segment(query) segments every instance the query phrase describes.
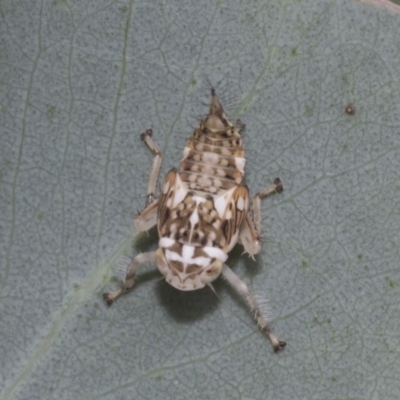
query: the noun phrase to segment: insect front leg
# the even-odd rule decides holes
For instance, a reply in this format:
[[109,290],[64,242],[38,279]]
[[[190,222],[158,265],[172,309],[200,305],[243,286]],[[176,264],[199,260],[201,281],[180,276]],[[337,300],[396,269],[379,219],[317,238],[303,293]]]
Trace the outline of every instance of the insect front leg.
[[147,200],[145,209],[141,211],[134,221],[134,226],[138,232],[146,231],[153,227],[157,222],[158,199],[155,199],[155,192],[161,166],[162,162],[162,156],[159,148],[153,140],[152,137],[152,130],[150,129],[140,135],[142,140],[145,142],[152,152],[154,156],[147,189]]
[[148,252],[146,253],[140,253],[131,261],[126,270],[126,274],[124,280],[124,282],[120,289],[113,292],[103,294],[103,297],[109,306],[114,302],[116,298],[123,294],[132,288],[135,282],[135,277],[138,269],[140,265],[144,263],[155,262],[156,258],[156,252]]
[[269,327],[268,323],[266,319],[262,313],[254,297],[246,285],[228,266],[224,264],[222,270],[222,274],[226,279],[244,298],[250,307],[254,314],[255,319],[262,330],[264,332],[267,334],[272,344],[274,351],[277,352],[281,350],[286,346],[286,342],[278,340],[276,336],[272,333]]
[[150,174],[150,176],[147,188],[147,202],[146,206],[150,205],[154,201],[155,195],[155,191],[157,183],[162,162],[162,156],[159,148],[153,140],[152,137],[152,129],[148,129],[148,130],[140,135],[141,139],[145,142],[152,152],[154,157],[153,158],[153,162]]
[[[150,129],[140,135],[142,140],[145,142],[152,152],[154,156],[149,181],[147,188],[147,201],[145,209],[135,218],[134,225],[138,232],[146,231],[152,228],[157,222],[158,199],[155,199],[155,190],[159,174],[162,161],[162,156],[158,147],[152,139],[152,130]],[[132,288],[135,282],[135,276],[140,265],[147,262],[155,262],[155,252],[139,253],[127,266],[123,284],[119,289],[113,292],[103,294],[104,299],[110,306],[115,300],[115,299]]]

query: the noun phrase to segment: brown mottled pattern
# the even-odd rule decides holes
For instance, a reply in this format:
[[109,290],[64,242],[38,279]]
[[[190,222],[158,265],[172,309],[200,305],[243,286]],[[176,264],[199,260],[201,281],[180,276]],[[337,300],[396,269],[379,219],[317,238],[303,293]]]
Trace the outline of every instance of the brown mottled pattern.
[[[239,231],[248,208],[248,189],[243,183],[245,161],[243,144],[240,133],[244,126],[239,120],[235,125],[228,120],[221,104],[216,96],[212,94],[210,112],[200,123],[187,142],[180,165],[179,171],[171,170],[166,177],[163,186],[163,193],[159,198],[158,221],[159,236],[175,240],[174,253],[181,254],[182,248],[178,247],[186,244],[201,248],[206,246],[219,248],[226,251],[232,247]],[[214,205],[216,198],[231,189],[236,189],[233,195],[232,203],[226,205],[227,211],[225,215],[219,215]],[[176,206],[172,207],[174,197],[182,190],[176,184],[176,176],[177,172],[187,191],[185,196]],[[192,227],[191,216],[195,211],[199,215],[193,219],[197,221]],[[194,196],[201,197],[205,200],[197,204]],[[243,209],[237,207],[238,198],[243,202]]]
[[[209,252],[213,248],[216,255],[216,249],[222,250],[222,254],[229,252],[238,240],[239,233],[247,214],[249,205],[249,195],[247,187],[243,182],[245,161],[243,144],[239,133],[244,126],[239,120],[235,125],[228,121],[222,106],[215,94],[212,93],[210,112],[201,122],[187,142],[180,165],[179,171],[171,169],[165,178],[158,204],[157,224],[160,238],[168,239],[163,250],[168,263],[171,283],[171,275],[183,279],[187,285],[191,276],[190,290],[196,289],[198,284],[195,277],[205,271],[204,260],[209,260],[210,264],[214,262]],[[193,263],[188,258],[185,262],[180,258],[189,253],[183,250],[185,245],[190,246],[189,254],[193,250],[192,260],[199,259],[199,264]]]
[[206,119],[200,123],[200,126],[195,130],[191,138],[187,142],[183,158],[180,163],[179,174],[182,180],[187,183],[189,189],[198,192],[214,194],[219,194],[241,183],[245,172],[239,170],[237,166],[237,159],[241,159],[243,166],[245,165],[243,144],[240,135],[241,124],[236,126],[225,120],[225,128],[221,130],[216,131],[208,129]]
[[[223,230],[221,230],[222,221],[214,207],[214,202],[212,196],[208,196],[205,201],[201,203],[197,206],[197,210],[199,217],[199,222],[192,226],[189,217],[196,207],[196,203],[193,199],[193,193],[189,192],[183,201],[170,211],[171,218],[166,219],[162,225],[159,225],[159,231],[160,237],[168,237],[175,240],[175,244],[169,249],[181,255],[182,245],[189,244],[200,248],[206,246],[218,247],[223,249],[226,244],[226,240]],[[196,256],[208,256],[204,253],[200,253]]]

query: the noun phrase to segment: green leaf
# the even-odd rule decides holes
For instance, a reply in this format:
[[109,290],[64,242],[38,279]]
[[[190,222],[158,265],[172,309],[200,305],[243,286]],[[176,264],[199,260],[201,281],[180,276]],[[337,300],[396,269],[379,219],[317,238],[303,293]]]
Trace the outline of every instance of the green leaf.
[[[201,1],[42,1],[5,0],[0,6],[1,30],[0,83],[1,140],[0,201],[1,207],[0,398],[8,399],[388,399],[399,397],[400,199],[400,50],[399,7],[385,1]],[[143,207],[152,157],[138,136],[150,127],[165,157],[161,174],[178,165],[185,142],[198,116],[206,113],[207,78],[237,100],[229,103],[228,112],[246,123],[247,183],[254,194],[279,175],[286,191],[263,202],[265,243],[256,263],[236,249],[228,263],[257,295],[269,300],[273,331],[289,344],[282,353],[274,354],[266,336],[260,332],[242,299],[222,279],[215,284],[220,300],[211,291],[179,292],[161,280],[154,264],[142,268],[135,289],[108,308],[101,299],[102,292],[117,285],[110,279],[120,256],[157,248],[156,234],[133,236],[132,217]],[[353,116],[344,112],[350,103],[356,108]]]

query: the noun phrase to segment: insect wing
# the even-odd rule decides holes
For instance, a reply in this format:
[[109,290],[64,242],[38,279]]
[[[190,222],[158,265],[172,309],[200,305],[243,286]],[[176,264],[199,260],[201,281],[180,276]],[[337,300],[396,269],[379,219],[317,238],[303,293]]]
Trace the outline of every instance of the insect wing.
[[178,174],[176,168],[169,171],[164,180],[162,188],[162,192],[159,198],[157,221],[159,235],[162,237],[162,233],[164,224],[171,222],[171,219],[175,219],[177,217],[172,213],[178,204],[179,204],[184,200],[188,192],[186,186],[182,181]]
[[[234,246],[237,243],[240,231],[248,212],[249,204],[249,194],[247,186],[243,184],[241,184],[232,191],[229,191],[224,195],[216,199],[215,203],[217,210],[221,216],[222,220],[221,229],[226,239],[227,248],[223,250],[228,253]],[[223,209],[225,205],[225,209]]]
[[150,204],[135,218],[134,222],[134,226],[137,231],[140,232],[146,231],[152,228],[157,222],[157,210],[159,201],[157,199]]

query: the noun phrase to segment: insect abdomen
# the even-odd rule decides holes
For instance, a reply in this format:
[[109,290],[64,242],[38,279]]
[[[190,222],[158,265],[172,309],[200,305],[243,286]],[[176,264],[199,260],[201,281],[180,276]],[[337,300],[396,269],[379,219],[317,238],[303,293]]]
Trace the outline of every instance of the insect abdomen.
[[235,125],[231,124],[227,119],[223,109],[217,97],[213,94],[210,109],[210,113],[195,130],[191,138],[188,139],[180,165],[179,174],[183,182],[187,183],[189,189],[214,194],[218,194],[240,184],[243,181],[245,161],[243,144],[240,136],[240,130],[244,127],[239,122]]

